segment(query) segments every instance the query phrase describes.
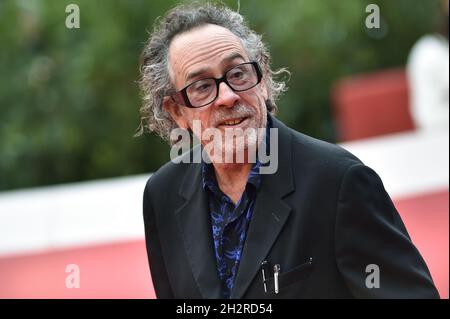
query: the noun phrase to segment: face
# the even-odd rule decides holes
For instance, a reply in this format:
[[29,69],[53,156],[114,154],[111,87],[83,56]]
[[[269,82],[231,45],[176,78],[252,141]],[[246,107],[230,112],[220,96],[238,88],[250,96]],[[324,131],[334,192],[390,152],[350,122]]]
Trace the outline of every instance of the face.
[[[216,25],[205,25],[174,37],[169,49],[169,66],[171,79],[177,91],[182,89],[196,80],[209,77],[219,78],[223,76],[226,71],[241,63],[250,61],[241,43],[240,39],[227,29]],[[240,128],[244,130],[248,128],[265,128],[267,121],[267,114],[265,102],[268,96],[263,80],[258,85],[246,91],[240,92],[235,92],[225,83],[220,83],[217,100],[201,108],[190,108],[177,104],[169,97],[164,98],[163,107],[168,111],[180,128],[193,129],[193,121],[198,120],[201,124],[202,131],[208,128],[217,128],[224,136],[225,130]],[[210,141],[197,136],[204,144]]]

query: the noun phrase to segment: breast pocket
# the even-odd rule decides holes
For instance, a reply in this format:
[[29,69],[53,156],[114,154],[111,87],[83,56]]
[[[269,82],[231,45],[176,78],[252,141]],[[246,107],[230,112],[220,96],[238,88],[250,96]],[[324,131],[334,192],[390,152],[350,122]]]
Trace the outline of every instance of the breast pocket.
[[[308,278],[312,271],[314,267],[314,258],[310,257],[308,261],[284,272],[281,264],[281,269],[278,276],[278,282],[279,292],[282,293],[284,289],[290,286],[300,282]],[[274,294],[275,288],[274,278],[273,275],[268,279],[267,284],[268,291],[272,294]]]

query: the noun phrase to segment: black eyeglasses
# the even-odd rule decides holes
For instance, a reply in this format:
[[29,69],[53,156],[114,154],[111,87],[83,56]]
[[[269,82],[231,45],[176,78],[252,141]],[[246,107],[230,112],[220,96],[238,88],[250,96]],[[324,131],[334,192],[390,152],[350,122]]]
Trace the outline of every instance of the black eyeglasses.
[[220,83],[225,82],[233,91],[238,92],[249,90],[259,84],[262,78],[262,72],[257,62],[247,62],[235,66],[227,71],[220,79],[212,78],[204,78],[195,81],[179,91],[171,95],[171,96],[176,103],[191,108],[197,108],[205,106],[217,99],[219,90]]

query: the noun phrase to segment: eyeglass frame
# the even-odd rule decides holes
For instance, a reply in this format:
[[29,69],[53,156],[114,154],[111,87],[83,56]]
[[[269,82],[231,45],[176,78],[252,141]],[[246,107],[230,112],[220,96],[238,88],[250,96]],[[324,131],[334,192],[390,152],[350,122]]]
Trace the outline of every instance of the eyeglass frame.
[[[219,94],[219,85],[223,82],[234,92],[241,92],[249,90],[253,88],[258,85],[261,81],[262,77],[262,73],[261,69],[259,65],[256,61],[251,61],[249,62],[245,62],[234,66],[226,71],[221,78],[216,78],[212,77],[202,78],[194,81],[189,84],[182,89],[170,95],[169,95],[175,103],[180,104],[189,108],[200,108],[212,103],[216,100]],[[188,97],[187,92],[188,87],[197,82],[207,80],[209,79],[214,79],[216,84],[216,96],[209,102],[203,105],[199,106],[193,106],[190,102]],[[235,90],[229,83],[227,79],[227,73],[237,67],[245,64],[251,64],[256,72],[257,79],[256,83],[252,86],[243,90]],[[183,101],[183,103],[180,102]]]

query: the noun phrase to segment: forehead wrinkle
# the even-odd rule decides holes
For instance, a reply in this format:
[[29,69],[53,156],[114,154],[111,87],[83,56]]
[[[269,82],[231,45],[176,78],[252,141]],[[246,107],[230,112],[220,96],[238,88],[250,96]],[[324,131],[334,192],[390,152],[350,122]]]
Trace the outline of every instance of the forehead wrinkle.
[[[203,45],[196,48],[195,52],[192,52],[192,47],[190,48],[187,47],[182,51],[180,59],[177,60],[183,70],[186,65],[193,61],[197,62],[198,59],[205,60],[209,60],[216,55],[217,55],[222,51],[230,50],[235,49],[238,51],[242,51],[241,47],[235,43],[220,43],[214,44],[208,43]],[[192,53],[194,56],[192,57]]]
[[239,48],[234,46],[223,46],[221,47],[215,48],[211,50],[211,49],[206,51],[202,54],[200,53],[195,57],[191,59],[186,59],[184,63],[182,65],[182,70],[186,70],[186,71],[190,69],[195,65],[201,63],[208,64],[207,66],[209,66],[209,62],[207,62],[217,57],[222,56],[229,52],[233,52],[240,53],[244,56],[246,56],[240,52]]
[[173,41],[179,45],[174,45],[174,47],[186,47],[191,48],[197,46],[208,45],[213,42],[222,43],[226,43],[239,44],[242,46],[241,40],[234,34],[230,31],[226,29],[213,32],[208,32],[205,36],[191,39],[197,33],[205,33],[204,29],[199,30],[181,34],[177,36]]
[[[170,51],[170,55],[172,56],[180,55],[176,59],[172,59],[173,65],[172,71],[177,70],[177,75],[187,77],[189,71],[197,64],[204,64],[207,68],[210,61],[228,51],[234,51],[241,54],[245,58],[247,55],[240,39],[228,30],[219,30],[220,32],[212,34],[208,32],[208,37],[199,37],[191,39],[188,34],[180,35],[173,46]],[[195,32],[203,32],[201,30]]]
[[[237,46],[223,45],[212,50],[210,49],[206,49],[203,54],[199,52],[194,58],[190,59],[182,59],[178,60],[179,66],[178,70],[178,74],[186,81],[189,74],[196,71],[200,69],[208,69],[213,68],[210,61],[226,53],[230,52],[234,53],[238,53],[244,57],[247,55]],[[222,64],[223,60],[218,63]]]

